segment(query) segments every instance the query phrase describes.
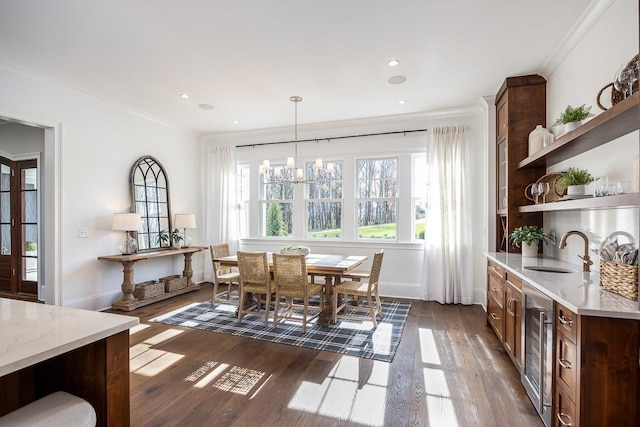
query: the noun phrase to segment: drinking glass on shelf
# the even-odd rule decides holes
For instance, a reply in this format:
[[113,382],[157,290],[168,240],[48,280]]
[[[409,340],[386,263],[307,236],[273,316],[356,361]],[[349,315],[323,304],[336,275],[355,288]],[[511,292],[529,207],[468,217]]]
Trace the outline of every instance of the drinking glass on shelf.
[[539,183],[538,184],[538,194],[543,196],[542,197],[542,202],[546,204],[546,196],[550,191],[550,186],[548,182],[541,182]]
[[541,188],[535,182],[532,186],[531,184],[531,194],[534,199],[534,203],[537,204],[539,203],[539,195],[541,194],[539,190]]

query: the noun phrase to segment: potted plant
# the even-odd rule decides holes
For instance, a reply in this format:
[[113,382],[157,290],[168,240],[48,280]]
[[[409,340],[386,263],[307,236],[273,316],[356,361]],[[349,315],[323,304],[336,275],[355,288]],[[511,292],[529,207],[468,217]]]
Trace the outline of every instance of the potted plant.
[[563,172],[559,182],[560,187],[567,189],[567,195],[570,196],[585,195],[585,186],[593,182],[595,179],[587,170],[570,167],[567,171]]
[[283,254],[304,255],[308,255],[310,252],[310,248],[306,246],[296,245],[289,245],[282,248],[281,247],[280,253]]
[[181,234],[177,228],[172,231],[166,230],[161,230],[157,237],[157,242],[161,247],[165,244],[169,245],[170,243],[176,249],[181,249],[181,242],[183,238]]
[[510,240],[514,247],[522,247],[522,256],[527,257],[533,257],[537,256],[539,243],[542,242],[545,244],[553,243],[554,239],[541,228],[535,225],[530,226],[516,227],[510,235]]
[[561,113],[554,123],[553,127],[556,138],[580,126],[584,119],[595,116],[590,111],[592,106],[586,107],[585,104],[575,108],[568,104],[565,111]]

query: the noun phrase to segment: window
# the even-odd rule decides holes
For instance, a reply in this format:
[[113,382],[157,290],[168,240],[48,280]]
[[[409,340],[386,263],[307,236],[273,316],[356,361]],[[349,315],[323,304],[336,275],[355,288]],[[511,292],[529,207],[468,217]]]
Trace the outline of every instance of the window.
[[425,231],[427,202],[428,186],[428,177],[426,159],[426,155],[422,154],[413,156],[412,191],[412,204],[414,207],[414,216],[413,220],[414,240],[424,240]]
[[262,179],[263,195],[262,203],[263,207],[262,211],[264,228],[263,233],[264,236],[274,237],[291,235],[293,230],[293,210],[294,188],[295,184],[289,183],[274,183],[268,182],[273,180],[275,171],[279,171],[283,180],[290,181],[294,178],[292,170],[281,165],[276,165],[263,175]]
[[[307,214],[307,237],[314,238],[338,238],[342,237],[343,182],[342,180],[343,162],[333,162],[333,172],[327,181],[306,184],[307,190],[306,210]],[[307,163],[305,168],[307,179],[313,178],[315,174],[315,163]]]
[[397,213],[398,205],[397,158],[387,158],[385,159],[357,160],[357,198],[356,203],[358,219],[358,237],[364,239],[397,239]]

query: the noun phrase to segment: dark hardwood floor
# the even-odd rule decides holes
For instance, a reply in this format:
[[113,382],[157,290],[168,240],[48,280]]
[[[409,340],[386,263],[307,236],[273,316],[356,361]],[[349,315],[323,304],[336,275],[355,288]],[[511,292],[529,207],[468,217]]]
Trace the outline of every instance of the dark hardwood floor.
[[211,285],[203,284],[202,289],[126,313],[140,318],[141,326],[131,334],[131,426],[250,426],[255,425],[302,426],[543,426],[522,386],[518,373],[492,331],[486,324],[483,309],[479,306],[442,305],[433,302],[413,301],[400,345],[392,363],[388,363],[239,337],[149,322],[151,318],[189,304],[210,299]]

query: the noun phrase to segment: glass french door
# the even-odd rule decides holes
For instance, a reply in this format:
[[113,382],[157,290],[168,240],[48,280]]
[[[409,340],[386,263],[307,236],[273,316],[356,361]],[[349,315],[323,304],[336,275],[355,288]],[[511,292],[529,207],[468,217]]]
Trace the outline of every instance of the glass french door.
[[38,172],[36,160],[13,161],[0,157],[0,292],[19,295],[29,298],[37,298],[39,277],[38,270]]

